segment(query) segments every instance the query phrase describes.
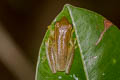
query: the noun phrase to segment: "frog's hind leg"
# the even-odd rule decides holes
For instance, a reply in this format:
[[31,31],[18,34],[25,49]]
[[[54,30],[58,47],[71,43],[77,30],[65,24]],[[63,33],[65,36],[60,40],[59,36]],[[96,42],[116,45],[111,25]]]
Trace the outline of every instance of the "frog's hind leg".
[[50,30],[50,35],[48,39],[45,43],[46,47],[46,54],[49,66],[52,72],[52,73],[56,73],[56,66],[55,57],[54,44],[54,38],[53,40],[54,36],[53,38],[54,34],[54,30],[53,32],[52,30],[49,25],[48,29]]
[[55,58],[54,54],[53,45],[49,43],[49,39],[47,43],[46,41],[46,54],[48,62],[48,63],[52,72],[55,73],[56,73],[56,65],[55,60],[54,56]]
[[71,33],[70,46],[68,51],[68,55],[67,60],[65,72],[67,74],[69,74],[71,66],[73,62],[74,54],[75,47],[77,39],[72,36],[76,33],[73,32],[75,32],[74,28]]
[[67,75],[70,71],[70,69],[73,61],[74,53],[74,44],[71,40],[71,44],[72,46],[70,48],[68,55],[66,67],[65,72]]

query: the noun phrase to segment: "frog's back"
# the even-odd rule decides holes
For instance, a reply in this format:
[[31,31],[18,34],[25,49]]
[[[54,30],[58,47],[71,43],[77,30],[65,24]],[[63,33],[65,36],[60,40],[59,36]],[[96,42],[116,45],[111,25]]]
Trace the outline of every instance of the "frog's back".
[[68,46],[70,39],[72,26],[68,23],[69,22],[65,20],[68,20],[63,17],[64,18],[60,20],[62,21],[56,23],[55,28],[55,39],[56,53],[56,59],[55,57],[56,61],[56,67],[57,71],[65,71],[66,64],[69,52],[68,54],[68,47],[70,46]]

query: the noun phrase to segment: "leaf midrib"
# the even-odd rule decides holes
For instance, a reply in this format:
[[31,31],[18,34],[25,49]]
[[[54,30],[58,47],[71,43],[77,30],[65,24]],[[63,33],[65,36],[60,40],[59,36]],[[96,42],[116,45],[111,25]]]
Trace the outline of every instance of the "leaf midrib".
[[[82,53],[82,49],[80,43],[79,45],[80,41],[80,40],[77,39],[79,39],[78,36],[77,32],[76,29],[77,31],[76,27],[73,28],[75,28],[75,32],[77,40],[79,48],[80,54],[81,59],[84,71],[85,72],[86,80],[90,80],[89,79],[88,73],[86,65],[84,61],[84,57]],[[69,6],[71,5],[67,4],[66,6],[68,9],[72,22],[73,26],[76,26],[76,24],[74,22],[74,18],[72,17],[72,13],[70,7]]]

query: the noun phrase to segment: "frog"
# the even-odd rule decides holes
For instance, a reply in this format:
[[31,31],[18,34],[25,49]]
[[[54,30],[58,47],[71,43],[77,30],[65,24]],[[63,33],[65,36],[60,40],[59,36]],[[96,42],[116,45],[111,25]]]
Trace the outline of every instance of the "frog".
[[50,34],[50,35],[48,39],[45,43],[46,47],[46,55],[50,69],[51,69],[52,73],[55,73],[60,71],[61,72],[65,72],[67,74],[71,73],[70,72],[71,67],[73,62],[74,54],[75,46],[74,48],[76,40],[72,40],[74,39],[72,38],[74,30],[72,24],[69,23],[68,19],[64,16],[63,16],[60,21],[56,21],[54,26],[54,30],[52,31],[51,29]]

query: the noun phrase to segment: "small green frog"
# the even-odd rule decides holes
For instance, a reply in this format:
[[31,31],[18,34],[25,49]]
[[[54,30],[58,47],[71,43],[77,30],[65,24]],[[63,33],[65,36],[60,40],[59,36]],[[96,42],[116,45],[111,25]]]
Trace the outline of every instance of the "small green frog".
[[74,55],[74,43],[75,45],[73,38],[72,40],[73,30],[74,32],[72,25],[70,24],[69,23],[66,17],[62,17],[62,19],[60,21],[56,22],[54,31],[52,31],[51,30],[50,35],[47,42],[46,43],[46,54],[49,65],[52,72],[55,73],[58,71],[65,71],[66,75],[67,74],[70,72],[70,68],[72,64]]

